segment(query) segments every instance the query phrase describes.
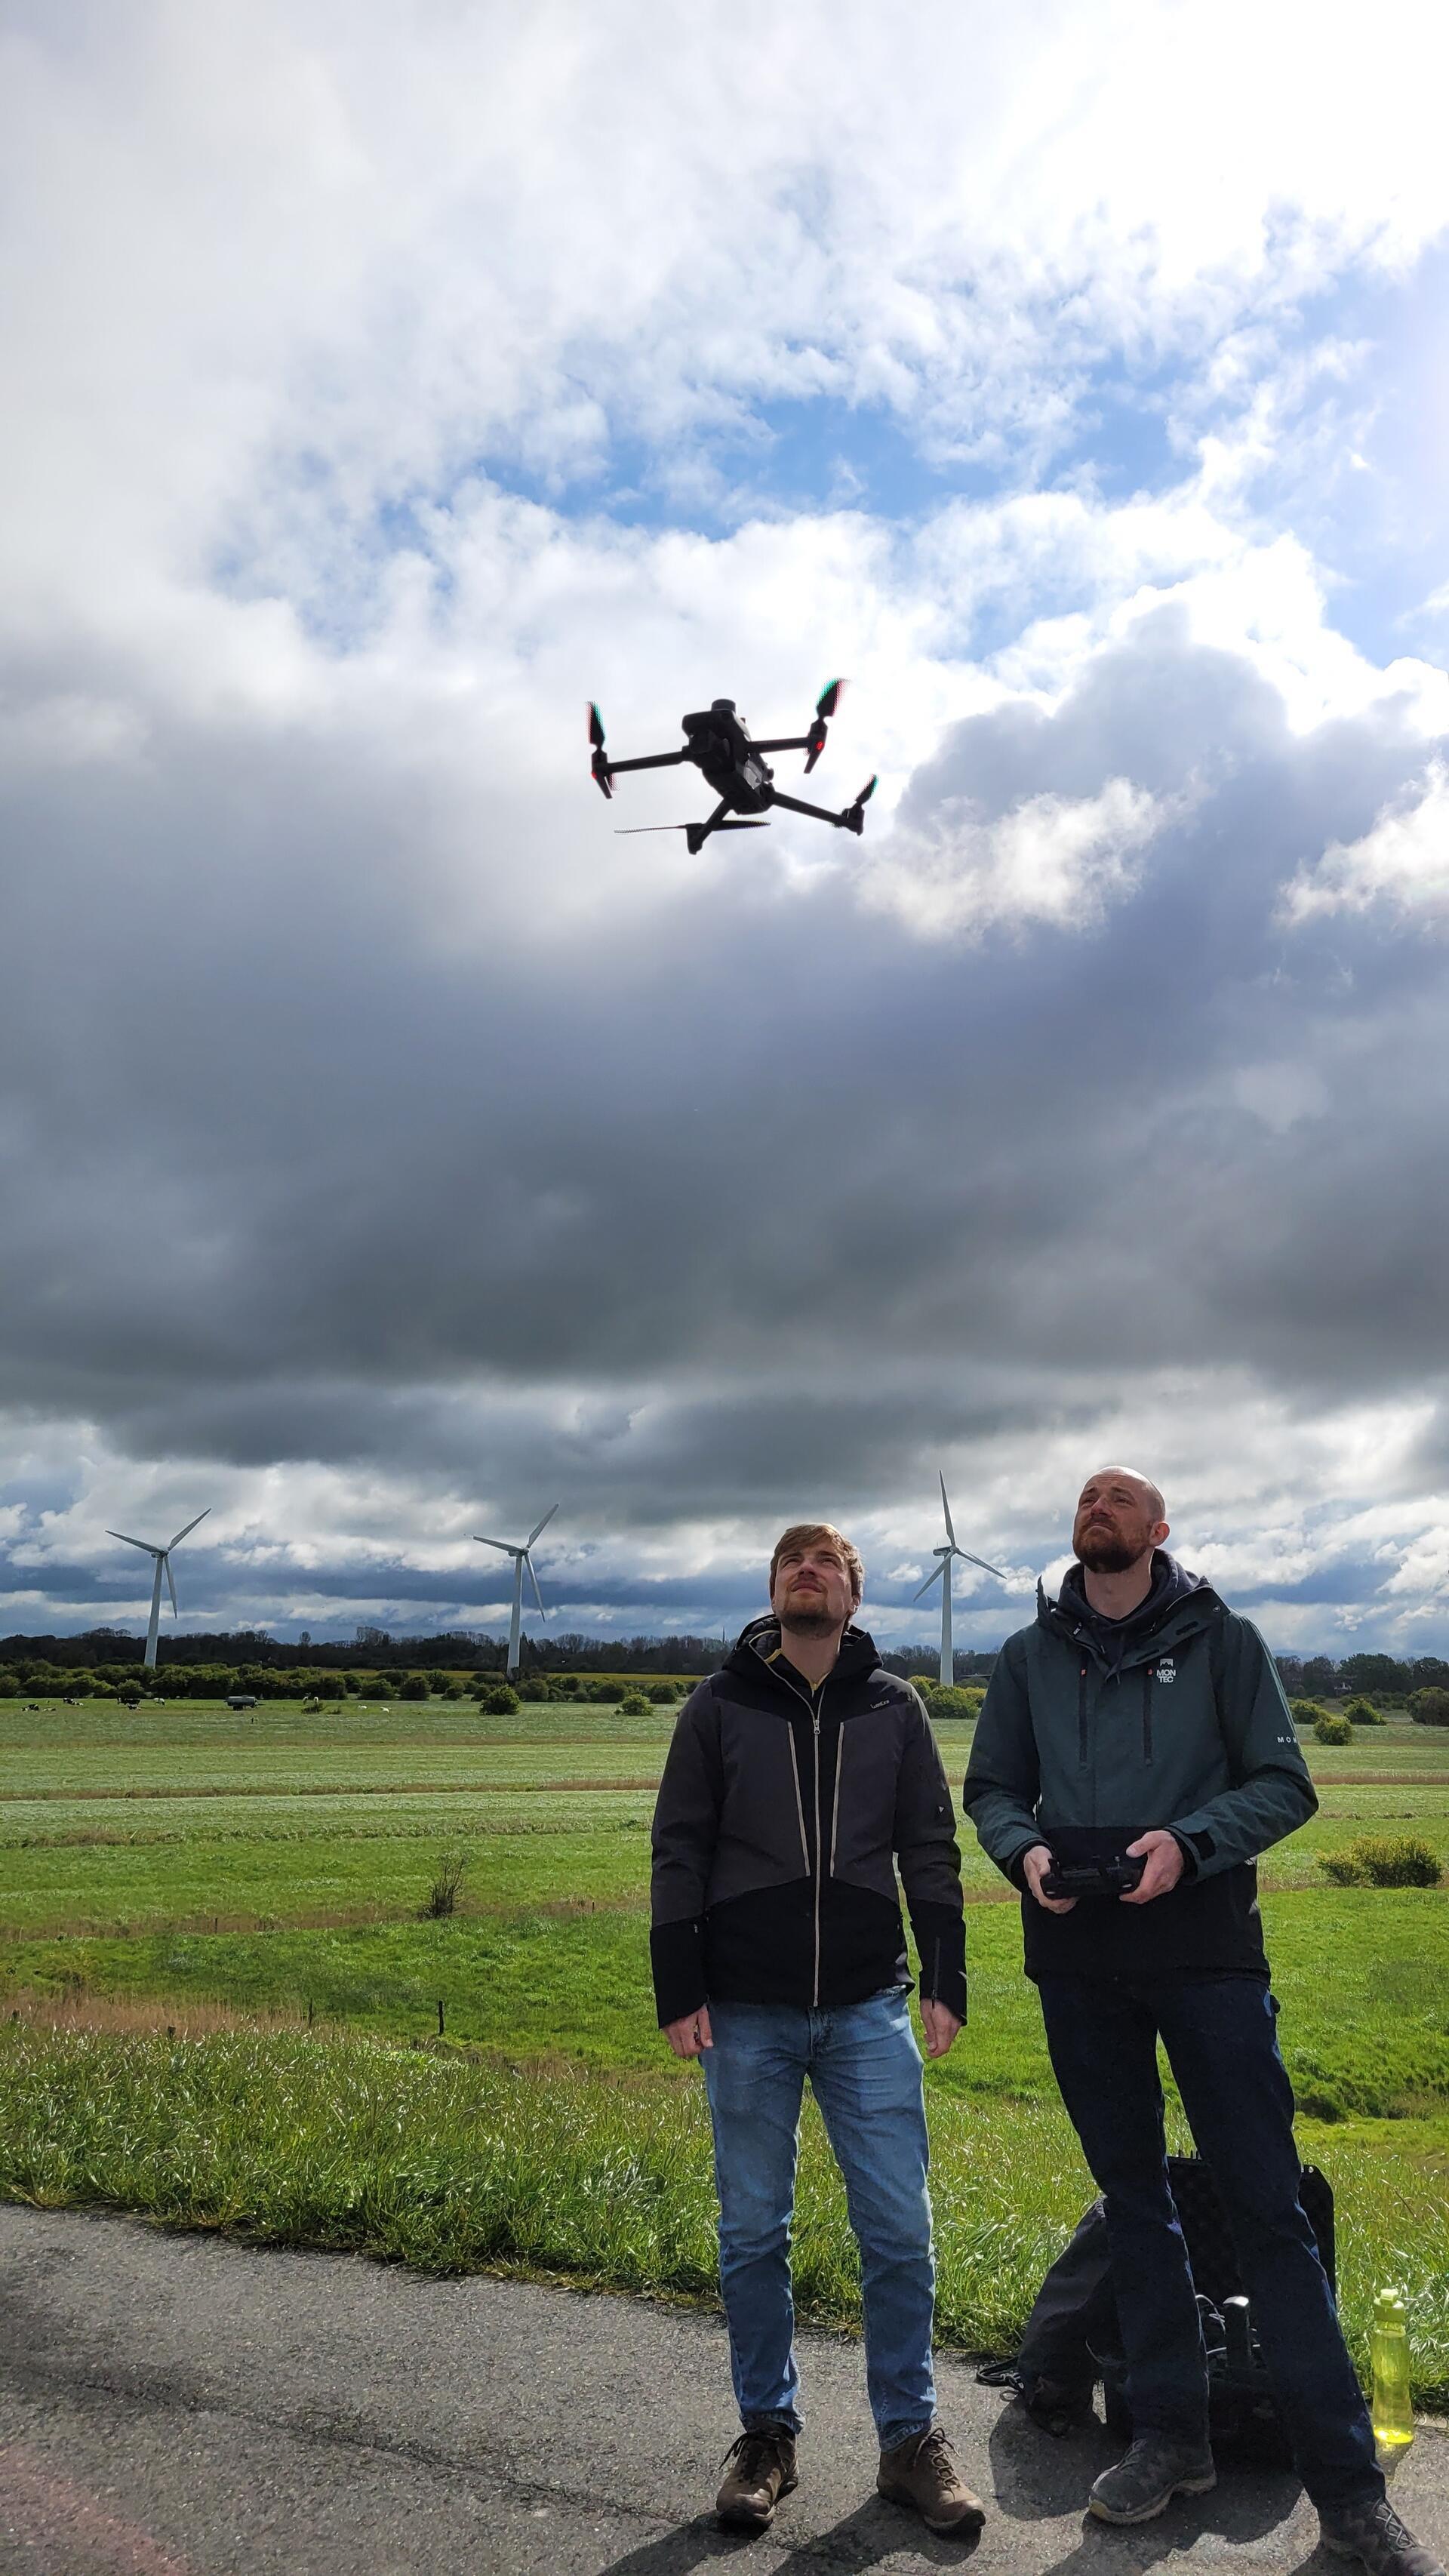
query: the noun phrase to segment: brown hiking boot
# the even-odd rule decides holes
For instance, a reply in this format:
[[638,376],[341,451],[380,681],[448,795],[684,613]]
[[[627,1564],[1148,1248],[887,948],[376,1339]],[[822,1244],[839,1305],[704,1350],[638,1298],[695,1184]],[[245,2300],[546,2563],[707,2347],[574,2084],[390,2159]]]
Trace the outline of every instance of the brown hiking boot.
[[716,2514],[722,2526],[762,2531],[772,2522],[778,2501],[798,2486],[795,2437],[784,2427],[768,2425],[744,2430],[725,2457],[731,2465],[716,2498]]
[[881,2496],[919,2511],[931,2532],[965,2536],[978,2534],[985,2521],[985,2508],[963,2480],[944,2429],[936,2424],[891,2449],[881,2451],[877,2485]]

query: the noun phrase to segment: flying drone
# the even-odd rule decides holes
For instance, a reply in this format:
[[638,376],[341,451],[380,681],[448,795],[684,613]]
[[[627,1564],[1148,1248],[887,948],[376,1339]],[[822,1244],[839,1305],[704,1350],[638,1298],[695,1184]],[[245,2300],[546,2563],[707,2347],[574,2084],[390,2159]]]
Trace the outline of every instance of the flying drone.
[[630,832],[683,830],[692,855],[712,832],[765,827],[766,810],[776,806],[862,834],[864,807],[878,783],[873,774],[851,805],[837,813],[789,795],[773,786],[773,772],[762,754],[794,750],[805,751],[804,773],[810,774],[825,747],[828,721],[836,714],[843,682],[836,678],[822,692],[805,736],[754,742],[732,699],[715,699],[708,710],[683,716],[684,747],[672,752],[615,761],[606,756],[604,727],[596,704],[590,703],[591,775],[607,799],[613,796],[612,778],[623,772],[694,763],[721,801],[707,820],[679,825],[627,828]]

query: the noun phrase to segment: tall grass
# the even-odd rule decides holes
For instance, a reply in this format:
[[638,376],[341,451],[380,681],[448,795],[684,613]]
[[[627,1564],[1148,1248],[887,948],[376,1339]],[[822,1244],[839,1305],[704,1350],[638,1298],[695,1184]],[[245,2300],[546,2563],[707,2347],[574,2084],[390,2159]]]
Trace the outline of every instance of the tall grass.
[[[80,2000],[62,2016],[0,2023],[0,2194],[44,2206],[113,2204],[177,2225],[227,2229],[257,2241],[357,2251],[436,2272],[493,2268],[572,2278],[613,2289],[698,2300],[714,2298],[714,2196],[707,2120],[699,2081],[520,2067],[343,2034],[203,2026],[177,2014],[171,2031],[98,2026],[94,2008]],[[1064,2117],[1054,2105],[937,2098],[932,2113],[941,2342],[976,2352],[1013,2348],[1039,2281],[1092,2191]],[[1411,2170],[1348,2140],[1334,2149],[1345,2319],[1361,2366],[1374,2289],[1390,2278],[1406,2289],[1412,2319],[1419,2404],[1449,2405],[1449,2216],[1440,2169],[1415,2190]],[[858,2270],[841,2188],[816,2117],[806,2105],[794,2265],[801,2314],[835,2325],[859,2322]]]

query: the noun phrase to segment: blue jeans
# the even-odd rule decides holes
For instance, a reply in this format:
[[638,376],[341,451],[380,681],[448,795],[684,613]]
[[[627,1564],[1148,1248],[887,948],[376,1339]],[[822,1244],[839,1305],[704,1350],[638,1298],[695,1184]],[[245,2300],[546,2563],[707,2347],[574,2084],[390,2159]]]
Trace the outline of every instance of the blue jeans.
[[1053,2070],[1089,2166],[1104,2196],[1115,2294],[1127,2367],[1127,2401],[1135,2430],[1198,2443],[1208,2435],[1206,2366],[1187,2251],[1168,2182],[1156,2040],[1160,2033],[1197,2147],[1215,2178],[1232,2230],[1260,2344],[1303,2483],[1313,2503],[1329,2507],[1384,2494],[1368,2412],[1343,2340],[1333,2295],[1299,2197],[1299,2159],[1293,2133],[1293,2095],[1276,2041],[1276,1999],[1255,1979],[1224,1976],[1160,1983],[1043,1978],[1040,1993]]
[[714,2047],[702,2054],[713,2129],[718,2194],[721,2289],[729,2327],[734,2391],[743,2423],[801,2428],[800,2389],[793,2345],[794,2310],[789,2261],[801,2103],[807,2073],[845,2184],[850,2220],[860,2250],[869,2402],[882,2446],[889,2448],[932,2425],[935,2399],[932,2359],[934,2279],[922,2067],[904,1992],[893,1988],[852,2006],[819,2010],[710,2001]]

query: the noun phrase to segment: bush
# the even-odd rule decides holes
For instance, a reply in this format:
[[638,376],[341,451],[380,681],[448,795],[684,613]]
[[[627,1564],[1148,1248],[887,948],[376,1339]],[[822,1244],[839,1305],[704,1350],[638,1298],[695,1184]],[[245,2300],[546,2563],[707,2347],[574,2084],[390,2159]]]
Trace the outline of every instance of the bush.
[[639,1689],[626,1692],[619,1704],[620,1713],[634,1715],[652,1713],[652,1701]]
[[649,1703],[656,1706],[666,1706],[673,1705],[679,1695],[678,1686],[672,1682],[662,1681],[646,1682],[642,1687],[644,1696]]
[[550,1697],[548,1684],[542,1677],[531,1676],[516,1685],[517,1698],[520,1702],[534,1704],[547,1703]]
[[422,1910],[423,1919],[448,1919],[454,1914],[468,1859],[466,1850],[458,1849],[440,1854],[435,1877]]
[[1315,1725],[1326,1713],[1321,1704],[1311,1699],[1300,1698],[1290,1701],[1290,1713],[1296,1726],[1301,1730]]
[[1365,1835],[1357,1838],[1344,1852],[1321,1855],[1320,1865],[1334,1884],[1345,1886],[1430,1887],[1438,1884],[1442,1874],[1440,1860],[1430,1844],[1422,1836]]
[[590,1702],[597,1704],[619,1703],[626,1697],[628,1688],[624,1680],[616,1676],[606,1676],[589,1681],[584,1694]]
[[1412,1720],[1416,1724],[1432,1726],[1449,1726],[1449,1689],[1430,1685],[1411,1694],[1407,1703]]
[[0,1674],[0,1698],[13,1698],[20,1695],[21,1685],[13,1676],[6,1674]]
[[1341,1745],[1352,1742],[1353,1729],[1346,1715],[1320,1709],[1313,1721],[1313,1732],[1318,1741],[1324,1744]]
[[480,1699],[480,1708],[487,1714],[510,1714],[516,1712],[520,1704],[518,1692],[506,1683],[492,1685],[484,1690]]
[[1387,1724],[1387,1720],[1373,1704],[1364,1697],[1356,1696],[1347,1703],[1342,1713],[1351,1726],[1381,1727]]
[[928,1715],[934,1719],[955,1721],[975,1719],[979,1713],[984,1694],[958,1686],[943,1686],[936,1682],[916,1683],[925,1701]]
[[423,1673],[411,1672],[403,1677],[398,1687],[398,1696],[402,1699],[414,1702],[428,1699],[430,1691],[428,1678]]

